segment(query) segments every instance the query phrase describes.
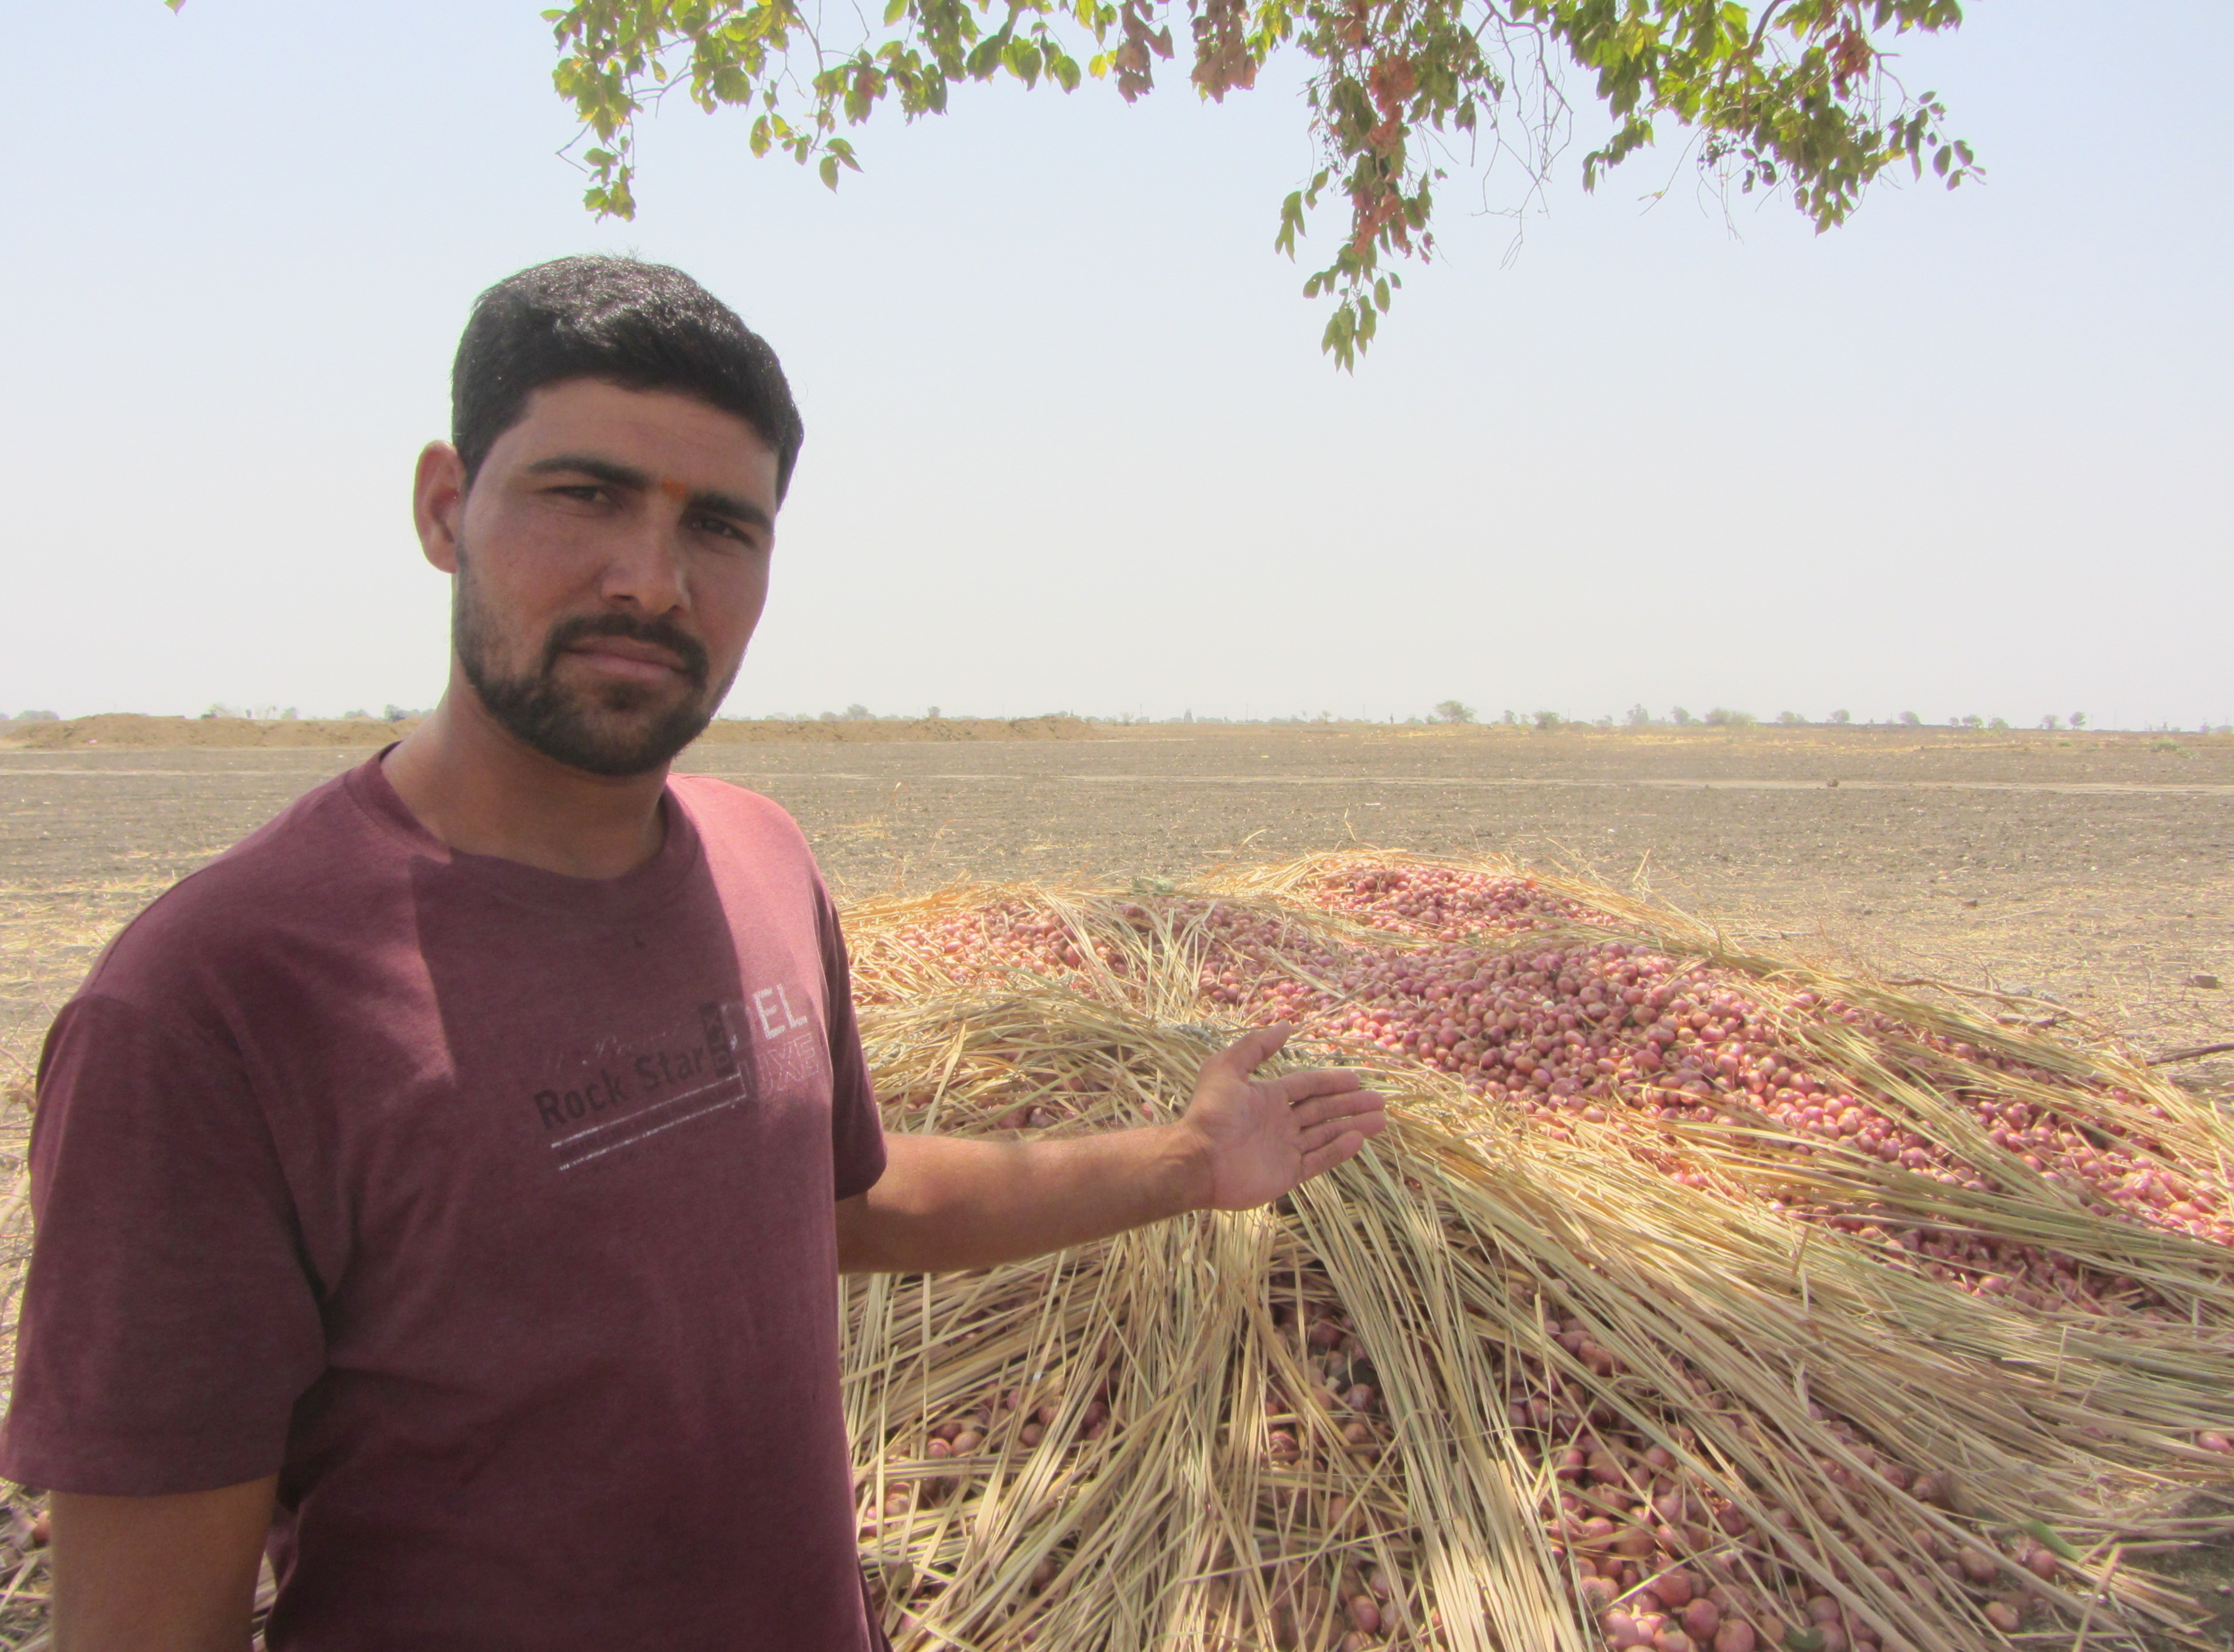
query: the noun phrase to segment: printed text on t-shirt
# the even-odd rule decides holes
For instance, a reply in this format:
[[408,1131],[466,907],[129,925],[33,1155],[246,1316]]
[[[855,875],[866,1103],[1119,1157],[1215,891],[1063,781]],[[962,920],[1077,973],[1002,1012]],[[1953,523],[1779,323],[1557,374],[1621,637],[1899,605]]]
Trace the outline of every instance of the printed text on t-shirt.
[[746,999],[702,1004],[686,1018],[650,1036],[602,1040],[596,1048],[563,1061],[531,1100],[557,1168],[568,1171],[682,1126],[762,1097],[769,1089],[807,1076],[818,1066],[819,1038],[812,1003],[781,983],[758,989]]

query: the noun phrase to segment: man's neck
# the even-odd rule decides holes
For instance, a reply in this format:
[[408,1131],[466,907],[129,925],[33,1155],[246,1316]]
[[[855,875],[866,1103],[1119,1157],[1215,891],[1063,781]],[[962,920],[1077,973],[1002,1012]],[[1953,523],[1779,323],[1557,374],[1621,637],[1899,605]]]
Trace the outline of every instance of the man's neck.
[[492,856],[574,877],[599,878],[620,876],[650,861],[662,846],[663,829],[659,806],[666,779],[666,766],[644,774],[611,779],[569,767],[529,748],[493,720],[470,686],[454,678],[441,705],[384,759],[383,772],[406,806],[433,835],[459,852]]

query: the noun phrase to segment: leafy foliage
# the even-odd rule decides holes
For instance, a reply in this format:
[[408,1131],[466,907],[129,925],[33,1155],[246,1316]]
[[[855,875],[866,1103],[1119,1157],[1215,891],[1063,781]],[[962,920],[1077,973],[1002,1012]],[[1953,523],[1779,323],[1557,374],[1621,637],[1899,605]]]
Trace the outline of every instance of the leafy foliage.
[[[796,0],[580,0],[546,12],[560,50],[554,81],[585,122],[591,209],[624,219],[633,213],[632,125],[648,102],[678,88],[708,111],[728,105],[750,112],[749,146],[813,165],[831,187],[860,162],[843,132],[892,102],[909,119],[944,112],[952,85],[1000,77],[1073,91],[1087,79],[1110,81],[1128,101],[1153,88],[1159,63],[1187,54],[1189,82],[1212,101],[1249,88],[1276,50],[1300,50],[1314,64],[1307,97],[1321,167],[1280,205],[1274,246],[1292,257],[1313,210],[1330,194],[1347,203],[1349,232],[1303,292],[1333,301],[1322,344],[1345,368],[1369,344],[1400,282],[1393,260],[1431,254],[1435,189],[1459,153],[1513,153],[1540,180],[1558,152],[1568,114],[1563,76],[1578,71],[1613,121],[1610,135],[1583,158],[1585,186],[1660,138],[1662,123],[1683,130],[1709,179],[1742,192],[1784,191],[1821,231],[1844,221],[1877,177],[1897,165],[1956,185],[1976,171],[1969,146],[1942,135],[1944,110],[1936,94],[1908,95],[1888,69],[1889,42],[1905,32],[1957,28],[1960,0],[1775,0],[1759,7],[1705,0],[886,0],[879,25],[852,8],[829,13]],[[823,33],[831,17],[855,20],[842,39]]]

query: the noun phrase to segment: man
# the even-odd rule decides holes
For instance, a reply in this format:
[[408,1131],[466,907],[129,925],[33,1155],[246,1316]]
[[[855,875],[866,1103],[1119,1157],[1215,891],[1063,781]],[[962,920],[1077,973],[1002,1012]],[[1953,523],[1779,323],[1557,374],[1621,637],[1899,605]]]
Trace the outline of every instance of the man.
[[453,671],[442,705],[401,744],[321,788],[154,903],[110,948],[49,1035],[32,1149],[38,1230],[0,1472],[53,1491],[56,1631],[60,1652],[239,1652],[267,1544],[280,1582],[266,1635],[273,1649],[863,1649],[877,1638],[863,1609],[839,1388],[837,1273],[977,1267],[1076,1244],[1188,1210],[1251,1207],[1354,1153],[1384,1125],[1379,1099],[1335,1071],[1251,1081],[1285,1032],[1253,1033],[1208,1062],[1178,1124],[1030,1146],[881,1133],[856,1031],[835,914],[796,827],[765,799],[667,768],[722,702],[759,617],[801,425],[775,357],[735,316],[678,271],[624,260],[577,258],[526,271],[482,295],[459,348],[452,439],[421,454],[414,507],[425,555],[454,580]]

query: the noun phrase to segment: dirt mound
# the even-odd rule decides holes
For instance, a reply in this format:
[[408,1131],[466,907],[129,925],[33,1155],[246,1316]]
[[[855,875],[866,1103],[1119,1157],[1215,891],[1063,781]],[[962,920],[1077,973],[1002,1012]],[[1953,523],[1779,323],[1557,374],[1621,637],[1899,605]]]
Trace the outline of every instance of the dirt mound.
[[238,718],[151,716],[137,714],[107,714],[70,720],[14,723],[3,735],[10,744],[34,750],[69,749],[94,746],[167,748],[265,747],[291,748],[378,747],[392,742],[417,725],[415,720],[395,722],[369,720],[255,720]]

